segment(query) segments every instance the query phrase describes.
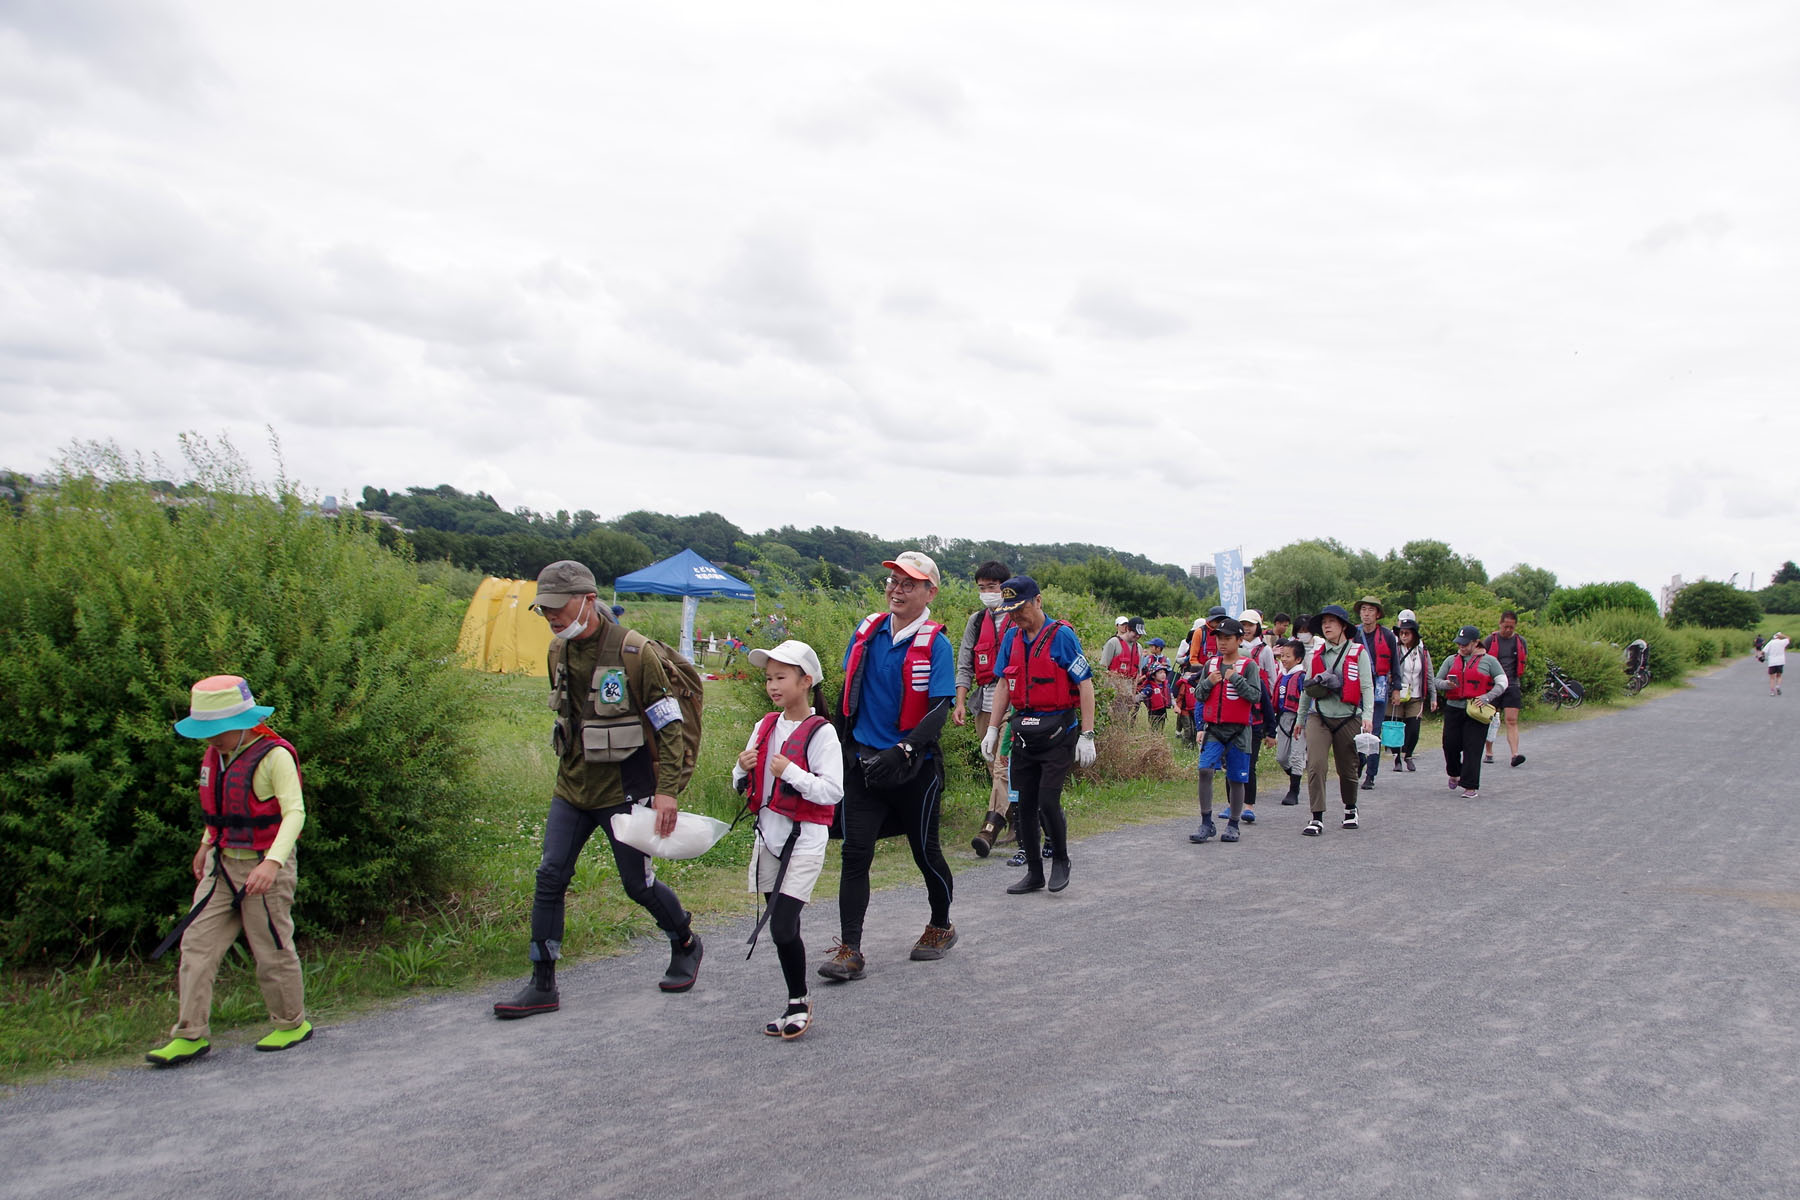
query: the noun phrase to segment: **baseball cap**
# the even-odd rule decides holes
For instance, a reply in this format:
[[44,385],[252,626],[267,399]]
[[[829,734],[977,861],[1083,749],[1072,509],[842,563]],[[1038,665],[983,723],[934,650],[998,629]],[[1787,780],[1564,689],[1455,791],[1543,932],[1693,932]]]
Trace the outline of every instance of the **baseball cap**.
[[1152,647],[1162,649],[1166,644],[1163,638],[1157,637],[1151,637],[1147,644]]
[[1241,623],[1253,623],[1260,627],[1263,623],[1263,618],[1258,610],[1250,609],[1246,609],[1239,615],[1238,620]]
[[530,607],[540,610],[559,609],[578,596],[598,592],[594,574],[583,564],[570,560],[559,560],[548,565],[539,573],[536,593]]
[[1034,580],[1027,576],[1018,576],[1009,579],[1003,583],[1001,591],[1002,601],[998,608],[1001,613],[1013,612],[1041,594],[1040,588]]
[[1467,645],[1480,639],[1480,633],[1477,627],[1470,625],[1462,626],[1454,640],[1457,645]]
[[935,587],[941,587],[941,575],[938,567],[933,559],[920,551],[907,551],[898,555],[892,560],[885,560],[882,565],[887,568],[898,571],[915,579],[928,581]]
[[1241,637],[1243,633],[1243,627],[1238,621],[1229,617],[1221,619],[1215,629],[1215,633],[1219,636],[1228,636]]
[[815,684],[821,682],[823,678],[819,658],[810,645],[801,641],[789,639],[770,649],[752,649],[747,656],[753,666],[765,670],[770,660],[795,666],[810,677]]
[[1120,626],[1130,626],[1132,619],[1125,615],[1121,615],[1115,618],[1115,627]]

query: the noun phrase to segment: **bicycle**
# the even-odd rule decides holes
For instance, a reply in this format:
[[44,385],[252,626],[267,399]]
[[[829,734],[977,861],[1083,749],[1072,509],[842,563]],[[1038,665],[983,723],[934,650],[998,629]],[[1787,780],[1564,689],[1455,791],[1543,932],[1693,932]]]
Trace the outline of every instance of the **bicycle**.
[[1585,688],[1577,681],[1566,675],[1552,662],[1547,662],[1545,680],[1540,698],[1544,702],[1559,710],[1564,707],[1579,707],[1585,699]]
[[1636,695],[1651,681],[1651,675],[1648,666],[1644,664],[1630,674],[1625,685],[1629,695]]

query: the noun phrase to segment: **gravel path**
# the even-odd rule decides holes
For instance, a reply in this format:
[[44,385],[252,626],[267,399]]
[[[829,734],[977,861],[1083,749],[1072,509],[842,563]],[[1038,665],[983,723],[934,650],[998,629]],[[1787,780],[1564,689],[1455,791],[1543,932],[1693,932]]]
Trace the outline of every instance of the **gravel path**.
[[[709,956],[693,994],[661,996],[662,945],[564,972],[560,1014],[496,1023],[488,1005],[510,988],[437,998],[322,1031],[308,1045],[274,1056],[235,1046],[176,1071],[136,1070],[16,1091],[0,1105],[0,1193],[6,1197],[151,1196],[1085,1197],[1122,1196],[1777,1196],[1800,1190],[1800,1046],[1793,1010],[1800,987],[1800,825],[1792,814],[1800,763],[1794,697],[1767,698],[1758,666],[1746,659],[1637,710],[1525,731],[1525,767],[1493,766],[1478,804],[1448,793],[1435,751],[1412,776],[1383,771],[1360,829],[1301,838],[1304,810],[1263,801],[1264,817],[1238,845],[1188,845],[1188,822],[1125,829],[1078,843],[1068,892],[1006,897],[1017,871],[994,859],[957,876],[959,945],[939,964],[905,960],[926,915],[920,887],[878,893],[867,925],[868,979],[817,990],[818,1027],[794,1044],[760,1036],[784,992],[772,947],[743,962],[748,922],[708,933]],[[837,926],[831,902],[806,916],[811,957],[820,958]]]

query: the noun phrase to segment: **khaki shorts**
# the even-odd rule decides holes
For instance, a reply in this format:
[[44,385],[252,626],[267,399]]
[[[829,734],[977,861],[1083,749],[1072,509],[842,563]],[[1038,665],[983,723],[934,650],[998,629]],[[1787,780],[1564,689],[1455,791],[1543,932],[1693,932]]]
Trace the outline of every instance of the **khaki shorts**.
[[[825,857],[824,853],[803,855],[796,853],[790,857],[788,868],[781,884],[780,893],[803,902],[809,901],[823,868]],[[765,894],[772,890],[780,865],[778,854],[759,844],[756,853],[756,893]]]

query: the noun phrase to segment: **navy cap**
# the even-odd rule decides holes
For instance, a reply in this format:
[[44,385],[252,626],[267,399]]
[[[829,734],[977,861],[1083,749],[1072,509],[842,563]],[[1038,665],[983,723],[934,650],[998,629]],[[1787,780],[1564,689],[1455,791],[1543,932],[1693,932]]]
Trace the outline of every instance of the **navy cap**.
[[1209,622],[1217,618],[1228,617],[1230,612],[1223,606],[1215,605],[1209,609],[1206,619]]
[[1480,633],[1477,627],[1470,625],[1462,627],[1454,639],[1457,645],[1467,645],[1480,639]]
[[1000,613],[1010,613],[1042,594],[1039,586],[1030,576],[1016,576],[1005,581],[1001,588],[1002,601],[998,608]]
[[1243,628],[1241,623],[1234,619],[1227,617],[1220,621],[1215,630],[1215,635],[1222,636],[1243,637]]
[[1321,628],[1319,621],[1326,616],[1331,616],[1340,620],[1347,629],[1356,625],[1356,620],[1341,606],[1333,604],[1323,608],[1314,616],[1314,628]]

